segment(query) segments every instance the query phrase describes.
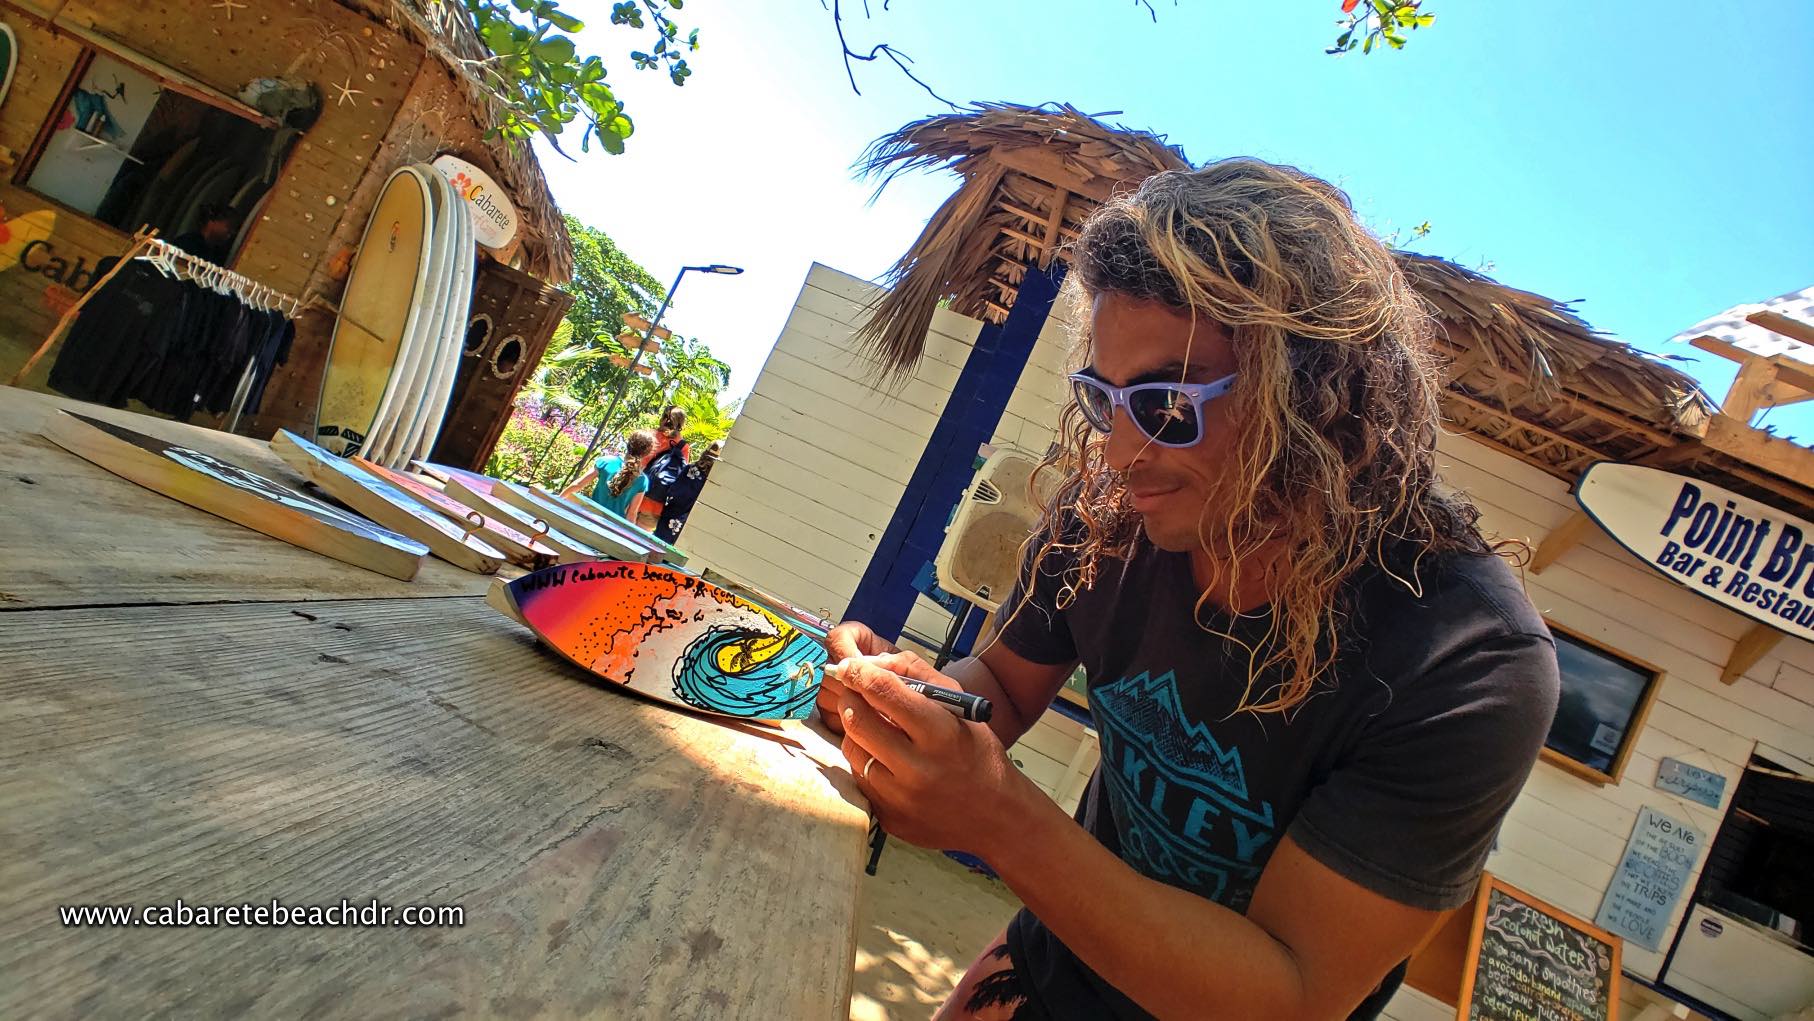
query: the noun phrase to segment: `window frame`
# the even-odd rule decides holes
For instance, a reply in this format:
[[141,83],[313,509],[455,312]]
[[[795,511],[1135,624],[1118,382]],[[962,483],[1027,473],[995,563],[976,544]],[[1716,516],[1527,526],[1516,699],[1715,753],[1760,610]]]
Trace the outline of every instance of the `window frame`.
[[1667,672],[1653,663],[1631,655],[1602,640],[1589,636],[1578,630],[1562,624],[1546,616],[1545,622],[1554,634],[1612,658],[1636,670],[1647,672],[1650,676],[1634,707],[1630,718],[1622,734],[1619,747],[1606,771],[1598,770],[1550,747],[1546,741],[1539,753],[1542,760],[1576,777],[1600,786],[1616,785],[1622,781],[1624,771],[1633,752]]

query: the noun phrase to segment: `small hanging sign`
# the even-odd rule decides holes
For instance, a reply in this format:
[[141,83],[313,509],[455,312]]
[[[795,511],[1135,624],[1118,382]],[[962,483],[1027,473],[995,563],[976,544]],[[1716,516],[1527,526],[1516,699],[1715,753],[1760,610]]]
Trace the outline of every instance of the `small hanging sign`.
[[516,210],[504,192],[486,172],[471,163],[451,155],[441,155],[431,164],[467,202],[477,242],[485,247],[497,249],[507,246],[517,233],[519,220]]
[[1781,631],[1808,640],[1814,636],[1814,525],[1764,504],[1696,479],[1637,465],[1601,461],[1586,469],[1575,494],[1584,511],[1621,545],[1653,569],[1694,592]]
[[1719,808],[1726,782],[1726,777],[1717,772],[1688,764],[1678,759],[1666,757],[1661,760],[1655,786],[1659,790],[1675,794],[1713,809]]

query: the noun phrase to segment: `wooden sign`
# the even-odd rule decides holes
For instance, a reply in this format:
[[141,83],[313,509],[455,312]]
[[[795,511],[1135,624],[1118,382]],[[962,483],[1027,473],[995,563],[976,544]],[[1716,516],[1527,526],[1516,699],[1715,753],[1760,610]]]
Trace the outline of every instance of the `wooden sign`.
[[1483,876],[1476,902],[1457,1013],[1459,1021],[1617,1021],[1622,947],[1619,938],[1487,874]]
[[[649,333],[651,326],[651,321],[634,312],[624,313],[623,320],[626,328],[639,334]],[[653,331],[653,337],[663,341],[671,339],[672,335],[670,330],[665,327],[656,327]]]
[[48,421],[43,434],[61,447],[143,487],[299,547],[405,581],[414,578],[429,550],[426,546],[219,458],[106,422],[61,411]]
[[1596,916],[1596,923],[1654,951],[1660,951],[1667,935],[1669,919],[1706,841],[1703,831],[1645,806],[1641,809],[1624,852]]
[[617,337],[618,342],[628,351],[633,353],[640,349],[646,353],[658,353],[662,348],[661,340],[651,335],[645,340],[642,335],[627,332]]
[[505,522],[464,504],[428,484],[422,477],[394,470],[360,458],[353,458],[355,464],[408,494],[426,507],[436,511],[453,521],[472,525],[474,535],[500,550],[513,563],[535,570],[563,560],[560,552]]
[[503,553],[471,534],[471,528],[460,528],[397,488],[354,464],[289,431],[280,429],[270,442],[271,448],[289,465],[322,490],[362,514],[426,545],[437,556],[466,570],[484,574],[495,573],[505,560]]
[[1717,772],[1692,765],[1671,757],[1665,757],[1660,761],[1655,786],[1658,790],[1672,793],[1710,808],[1718,809],[1722,799],[1727,777]]
[[781,617],[697,577],[663,566],[617,561],[555,566],[509,582],[495,582],[487,602],[507,607],[506,615],[527,625],[548,646],[592,674],[643,695],[683,708],[749,719],[804,719],[812,714],[827,653],[822,645]]
[[451,155],[443,155],[432,161],[432,166],[460,194],[466,199],[478,244],[495,249],[506,247],[517,234],[519,220],[516,210],[502,188],[483,170],[471,163]]
[[1696,593],[1779,630],[1806,639],[1814,638],[1814,524],[1702,481],[1638,465],[1602,462],[1589,466],[1577,486],[1576,497],[1584,511],[1615,540],[1660,573]]

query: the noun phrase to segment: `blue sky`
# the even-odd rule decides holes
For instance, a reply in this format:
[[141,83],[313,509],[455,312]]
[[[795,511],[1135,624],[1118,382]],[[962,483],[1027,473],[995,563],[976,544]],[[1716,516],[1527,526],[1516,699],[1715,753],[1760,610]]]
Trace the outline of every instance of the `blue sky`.
[[[846,4],[846,31],[855,49],[886,40],[912,56],[919,73],[951,100],[1061,101],[1166,135],[1196,162],[1240,154],[1293,163],[1346,187],[1365,221],[1383,234],[1428,220],[1434,231],[1415,246],[1556,299],[1584,299],[1580,310],[1597,328],[1644,347],[1697,356],[1687,367],[1719,397],[1733,374],[1731,364],[1663,340],[1739,301],[1757,301],[1814,282],[1814,28],[1805,0],[1757,0],[1734,4],[1604,2],[1543,6],[1428,0],[1438,20],[1401,51],[1329,58],[1338,2],[1246,4],[1153,0],[1157,24],[1140,5],[1109,0],[1021,0],[981,4],[942,0],[900,0],[864,21],[860,2]],[[642,39],[606,25],[603,2],[566,4],[593,19],[581,46],[602,54],[638,125],[625,157],[543,155],[557,202],[607,233],[665,282],[685,263],[727,262],[747,268],[742,277],[688,275],[668,322],[681,333],[700,336],[733,365],[733,394],[752,385],[813,260],[869,278],[880,274],[910,243],[954,181],[943,174],[900,180],[871,205],[872,185],[852,179],[849,166],[870,140],[942,107],[887,65],[856,65],[861,97],[846,82],[829,13],[813,0],[758,3],[690,0],[681,24],[702,29],[693,78],[678,90],[654,73],[632,71],[623,55]],[[1804,437],[1814,436],[1814,408],[1779,410],[1770,421]]]

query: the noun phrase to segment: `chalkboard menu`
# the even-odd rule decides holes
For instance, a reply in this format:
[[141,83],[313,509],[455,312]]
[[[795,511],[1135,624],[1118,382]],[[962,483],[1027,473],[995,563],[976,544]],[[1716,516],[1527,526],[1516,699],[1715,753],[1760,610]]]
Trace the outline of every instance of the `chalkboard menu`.
[[1619,998],[1621,944],[1619,938],[1488,875],[1483,880],[1477,901],[1458,1009],[1459,1021],[1616,1021]]

